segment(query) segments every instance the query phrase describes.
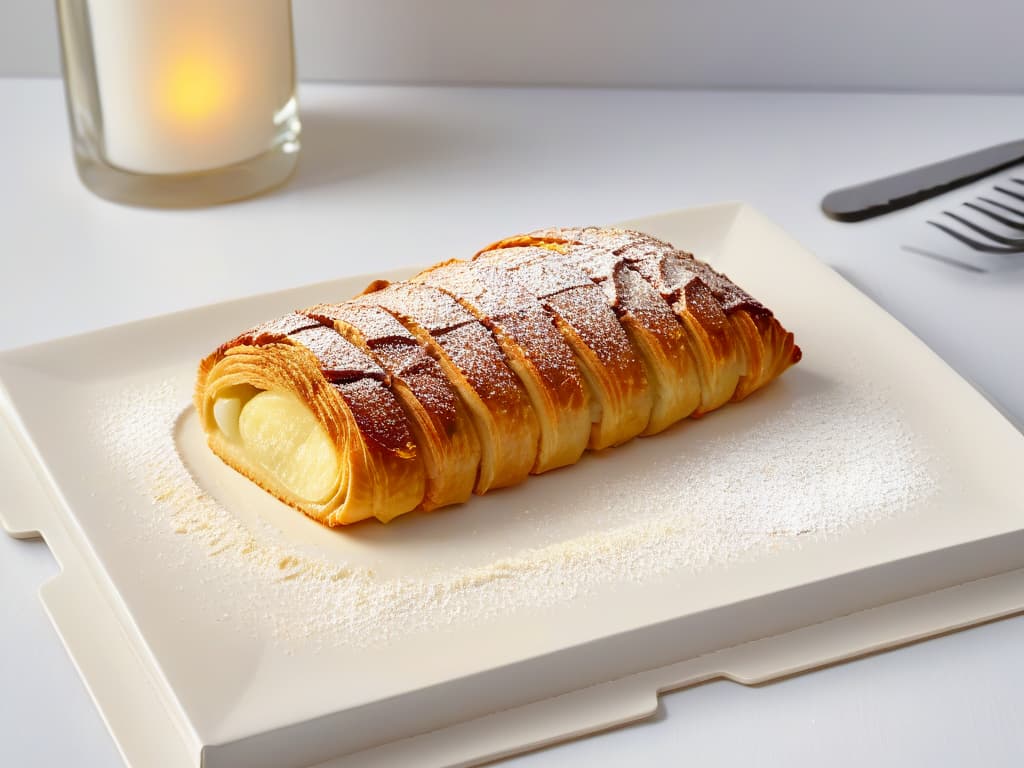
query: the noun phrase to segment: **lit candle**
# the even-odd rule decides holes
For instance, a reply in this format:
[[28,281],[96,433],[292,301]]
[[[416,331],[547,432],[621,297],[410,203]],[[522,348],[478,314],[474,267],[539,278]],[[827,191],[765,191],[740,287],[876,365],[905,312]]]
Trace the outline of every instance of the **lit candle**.
[[102,128],[102,153],[107,163],[122,170],[140,174],[180,174],[211,170],[247,161],[271,149],[294,120],[294,75],[290,0],[87,0],[95,73],[95,81]]

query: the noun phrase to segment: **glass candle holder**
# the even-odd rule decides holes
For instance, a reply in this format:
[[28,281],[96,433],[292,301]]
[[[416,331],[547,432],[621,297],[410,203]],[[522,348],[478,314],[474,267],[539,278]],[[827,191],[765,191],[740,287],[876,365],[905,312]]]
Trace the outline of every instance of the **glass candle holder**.
[[295,94],[294,52],[290,0],[57,0],[66,95],[76,166],[84,185],[100,196],[122,203],[166,207],[187,207],[220,203],[252,196],[285,182],[297,163],[300,127]]

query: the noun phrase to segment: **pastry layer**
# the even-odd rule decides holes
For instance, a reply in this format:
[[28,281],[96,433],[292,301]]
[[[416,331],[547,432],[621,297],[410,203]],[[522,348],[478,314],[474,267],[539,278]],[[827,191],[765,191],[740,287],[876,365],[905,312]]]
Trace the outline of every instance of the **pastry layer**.
[[649,421],[651,409],[651,395],[644,366],[624,330],[600,290],[580,268],[550,249],[527,246],[506,248],[478,255],[475,261],[503,269],[508,280],[516,280],[528,288],[550,314],[554,323],[576,355],[578,365],[592,396],[593,409],[589,449],[600,449],[621,443],[643,432]]
[[490,331],[523,385],[539,421],[540,441],[536,462],[530,471],[538,473],[575,463],[587,447],[591,428],[589,397],[571,349],[562,338],[551,316],[523,284],[495,265],[453,261],[429,269],[412,278],[412,282],[426,284],[443,291],[457,301]]
[[[621,318],[628,309],[661,317],[664,313],[660,304],[627,273],[635,272],[660,296],[676,317],[685,335],[685,354],[681,348],[676,358],[681,369],[687,352],[700,383],[700,399],[692,415],[704,414],[731,400],[742,399],[799,360],[800,350],[768,309],[734,283],[691,254],[644,233],[614,228],[550,228],[498,242],[484,251],[531,245],[544,247],[579,265],[602,287]],[[654,384],[656,412],[649,433],[668,426],[669,415],[656,410],[666,394],[664,388]],[[686,370],[676,370],[672,376],[690,377]],[[681,412],[687,403],[681,402],[671,411]],[[634,343],[643,350],[645,343],[634,337]],[[649,371],[654,360],[646,353]],[[622,291],[631,284],[631,297]],[[663,336],[672,326],[662,325]]]
[[[419,505],[425,494],[424,468],[407,420],[380,366],[330,327],[299,313],[294,313],[245,332],[210,355],[201,363],[195,401],[211,447],[224,461],[285,502],[330,525],[355,522],[372,516],[386,521]],[[260,393],[269,393],[300,403],[327,437],[335,458],[336,473],[332,482],[321,481],[314,498],[300,492],[311,485],[293,482],[296,476],[316,473],[317,467],[289,466],[276,456],[295,442],[285,429],[276,436],[264,428],[259,447],[244,439],[242,425],[246,410]],[[237,429],[222,430],[217,421],[218,402],[240,401],[239,392],[244,392],[246,401],[239,409]]]
[[321,304],[303,312],[332,325],[348,340],[366,353],[390,376],[393,391],[406,412],[417,445],[421,450],[426,473],[426,488],[422,507],[427,510],[467,500],[475,488],[481,460],[480,442],[468,411],[438,362],[430,356],[415,336],[383,308],[346,303],[337,305]]
[[538,454],[540,430],[537,416],[521,383],[509,366],[503,352],[488,329],[457,301],[445,292],[427,285],[405,282],[386,286],[365,293],[353,300],[358,305],[382,307],[398,319],[437,360],[471,415],[481,445],[481,460],[476,489],[477,493],[518,483],[525,479],[534,465]]
[[496,242],[468,261],[445,261],[401,283],[376,282],[360,295],[340,304],[321,304],[256,327],[218,348],[201,363],[194,400],[212,448],[224,461],[284,501],[330,526],[374,517],[384,522],[413,509],[435,509],[577,461],[585,449],[601,449],[663,430],[692,414],[697,416],[751,394],[801,358],[792,336],[766,307],[708,265],[656,238],[629,230],[590,227],[541,230]]

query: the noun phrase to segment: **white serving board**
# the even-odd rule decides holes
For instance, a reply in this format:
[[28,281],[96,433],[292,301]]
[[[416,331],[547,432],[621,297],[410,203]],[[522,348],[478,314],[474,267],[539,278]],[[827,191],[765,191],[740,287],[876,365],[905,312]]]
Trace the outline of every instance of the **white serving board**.
[[[449,511],[329,532],[272,500],[208,457],[187,405],[197,359],[240,329],[290,309],[349,296],[375,274],[226,303],[3,353],[0,357],[1,402],[11,430],[0,430],[0,470],[6,490],[0,520],[13,535],[42,533],[63,568],[40,594],[129,764],[182,766],[439,765],[469,764],[651,715],[659,692],[717,676],[752,683],[1024,610],[1024,504],[1015,479],[1024,463],[1024,438],[990,404],[904,328],[751,208],[732,203],[627,222],[696,252],[774,309],[804,349],[805,360],[766,390],[721,412]],[[655,471],[662,456],[701,459],[701,446],[722,446],[832,393],[856,386],[870,388],[899,424],[907,452],[930,482],[897,513],[790,546],[754,548],[735,559],[656,571],[628,541],[599,552],[588,537],[627,524],[592,491],[660,484],[651,501],[665,506],[665,475]],[[217,538],[251,531],[261,552],[283,553],[357,574],[372,602],[340,609],[356,580],[291,577],[287,560],[271,584],[267,564],[216,552],[195,514],[182,524],[169,505],[186,503],[192,486],[150,476],[168,463],[165,453],[149,455],[145,435],[152,430],[172,442],[220,517],[210,523]],[[489,613],[464,600],[502,583],[493,566],[567,543],[576,547],[549,592],[509,593]],[[456,580],[465,574],[478,579],[439,602],[415,586],[400,607],[379,605],[395,580]],[[640,578],[618,578],[619,555],[636,564]],[[154,390],[175,406],[170,412],[149,406]],[[877,478],[852,477],[870,499]],[[597,574],[609,573],[575,590],[571,578]],[[740,486],[757,480],[730,466]],[[380,614],[380,632],[358,622]],[[121,398],[130,405],[131,419],[117,413]],[[851,413],[825,414],[822,419],[851,419]]]

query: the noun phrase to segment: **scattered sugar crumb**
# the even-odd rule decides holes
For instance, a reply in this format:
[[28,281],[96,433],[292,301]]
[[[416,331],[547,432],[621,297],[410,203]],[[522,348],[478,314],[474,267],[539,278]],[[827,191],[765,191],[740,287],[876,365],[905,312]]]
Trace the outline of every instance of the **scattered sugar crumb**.
[[608,478],[582,489],[568,515],[591,515],[602,523],[585,535],[571,534],[559,540],[562,513],[523,508],[515,523],[549,535],[550,544],[514,552],[482,566],[441,568],[424,576],[387,578],[364,566],[318,555],[287,541],[269,522],[246,523],[200,488],[180,458],[175,441],[176,423],[187,411],[180,381],[169,380],[116,393],[97,408],[97,425],[106,446],[151,504],[122,510],[138,516],[152,539],[171,538],[177,557],[162,558],[161,568],[183,568],[199,573],[210,600],[223,599],[245,613],[248,628],[254,622],[282,642],[366,647],[400,636],[467,622],[481,622],[519,610],[555,606],[610,584],[647,581],[685,568],[694,571],[800,546],[802,540],[830,538],[903,513],[934,491],[935,483],[906,426],[885,397],[862,386],[847,384],[801,397],[737,435],[705,439],[683,455],[662,455],[637,476]]

